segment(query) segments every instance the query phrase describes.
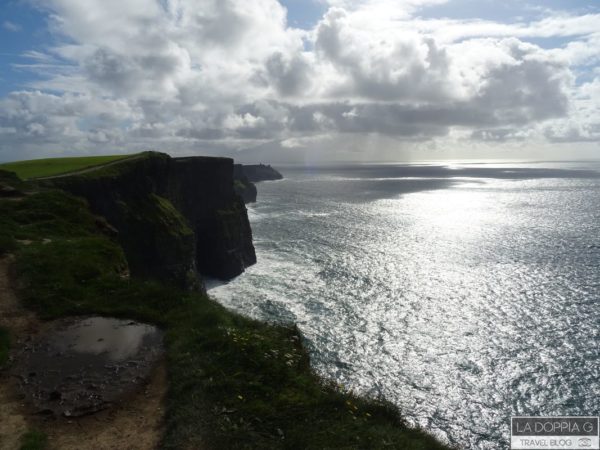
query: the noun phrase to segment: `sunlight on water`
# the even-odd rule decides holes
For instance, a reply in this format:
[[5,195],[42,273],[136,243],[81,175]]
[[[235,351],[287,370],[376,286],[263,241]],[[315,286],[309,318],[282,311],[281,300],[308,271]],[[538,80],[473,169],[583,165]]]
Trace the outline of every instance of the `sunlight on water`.
[[299,323],[317,371],[367,395],[382,395],[399,406],[410,423],[421,425],[444,439],[465,448],[496,449],[508,446],[508,419],[511,414],[598,414],[600,389],[599,312],[600,284],[600,181],[595,173],[476,167],[385,167],[285,171],[285,181],[259,184],[259,202],[249,208],[259,263],[233,282],[214,288],[209,292],[223,304],[256,318]]

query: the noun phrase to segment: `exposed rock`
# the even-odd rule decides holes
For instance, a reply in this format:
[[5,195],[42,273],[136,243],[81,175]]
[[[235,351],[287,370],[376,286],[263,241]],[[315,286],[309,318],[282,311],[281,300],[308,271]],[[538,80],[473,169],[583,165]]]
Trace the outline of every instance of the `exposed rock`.
[[80,416],[98,411],[120,400],[137,389],[149,376],[163,354],[163,333],[155,327],[125,320],[94,317],[86,319],[65,319],[58,321],[24,348],[17,360],[14,372],[19,378],[25,395],[38,411],[67,416]]
[[222,279],[230,279],[242,273],[246,267],[256,263],[255,250],[252,241],[252,234],[245,206],[233,188],[233,159],[225,158],[192,157],[171,159],[170,178],[167,196],[189,221],[196,235],[196,262],[198,271],[203,274]]
[[243,174],[247,177],[250,182],[256,182],[272,180],[278,180],[284,177],[276,170],[269,165],[260,164],[258,165],[241,165],[242,167]]
[[248,178],[244,173],[243,166],[239,164],[234,164],[234,188],[235,192],[239,195],[246,204],[256,202],[257,196],[257,189],[255,185]]
[[257,189],[254,183],[255,182],[274,180],[278,180],[283,178],[283,176],[269,165],[248,165],[234,164],[234,188],[236,193],[243,199],[244,203],[251,203],[256,202],[257,194]]
[[114,238],[118,237],[118,230],[113,227],[104,217],[100,216],[95,216],[95,224],[98,229],[104,234],[109,237]]
[[118,232],[117,238],[124,249],[132,276],[157,279],[191,289],[201,287],[197,272],[218,278],[229,279],[243,272],[246,267],[256,262],[251,232],[246,210],[233,188],[233,160],[226,158],[195,157],[174,159],[165,154],[149,152],[142,158],[126,160],[121,163],[82,174],[60,177],[45,181],[87,199],[93,212],[105,217]]

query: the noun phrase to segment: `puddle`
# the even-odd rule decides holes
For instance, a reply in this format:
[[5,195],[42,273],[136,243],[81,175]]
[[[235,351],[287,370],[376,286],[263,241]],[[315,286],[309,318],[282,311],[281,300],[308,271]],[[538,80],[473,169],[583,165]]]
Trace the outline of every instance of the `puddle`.
[[17,362],[15,370],[25,394],[38,411],[68,416],[79,416],[103,409],[134,391],[147,379],[156,363],[163,354],[163,333],[155,327],[132,321],[98,317],[83,319],[67,319],[58,321],[24,348]]

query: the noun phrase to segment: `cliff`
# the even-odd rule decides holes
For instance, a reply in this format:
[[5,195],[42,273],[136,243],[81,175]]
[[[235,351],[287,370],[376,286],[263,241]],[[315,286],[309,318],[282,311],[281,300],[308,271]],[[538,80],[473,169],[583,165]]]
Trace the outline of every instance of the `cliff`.
[[282,179],[283,177],[280,173],[269,165],[260,164],[258,165],[235,165],[240,166],[243,173],[248,179],[251,182],[256,182]]
[[[128,258],[133,270],[143,270],[146,264],[164,281],[166,272],[176,275],[180,269],[200,265],[198,252],[210,245],[216,257],[231,249],[237,271],[246,256],[243,244],[251,243],[244,231],[247,222],[241,201],[232,193],[232,160],[207,158],[177,159],[155,153],[131,157],[126,161],[45,181],[41,184],[62,185],[85,195],[97,211],[104,210],[119,233],[90,211],[85,200],[58,189],[45,189],[33,182],[21,183],[14,175],[0,171],[0,183],[6,196],[0,195],[0,256],[0,283],[0,346],[1,410],[6,417],[15,417],[2,434],[15,449],[35,431],[36,442],[46,442],[53,448],[64,448],[63,443],[93,442],[112,448],[139,448],[152,432],[163,449],[289,448],[385,448],[451,450],[423,432],[407,427],[395,408],[383,401],[372,401],[338,389],[334,380],[323,380],[311,368],[309,354],[297,327],[263,323],[231,312],[201,292],[186,292],[170,284],[123,277]],[[42,340],[53,324],[37,320],[73,319],[73,316],[120,318],[129,330],[138,321],[157,326],[166,333],[167,377],[161,368],[147,385],[134,375],[141,392],[127,396],[123,401],[126,408],[116,408],[102,418],[55,417],[51,420],[32,405],[14,399],[28,399],[29,395],[15,391],[19,376],[24,389],[31,389],[30,377],[40,378],[40,370],[20,370],[19,355],[43,347],[53,359],[56,352]],[[59,390],[83,377],[88,381],[89,359],[74,376],[62,364],[50,376],[62,375],[64,381],[53,382],[48,396],[55,408],[66,399]],[[129,360],[125,367],[114,361],[100,367],[130,378],[140,360]],[[103,399],[105,391],[118,387],[102,382],[85,385],[94,392],[92,402]],[[85,339],[95,349],[111,342],[130,351],[129,340]],[[131,411],[144,411],[143,420],[131,420]],[[71,366],[79,364],[61,350],[58,358],[68,358]],[[142,338],[143,346],[156,341]],[[128,249],[122,249],[115,237]]]
[[257,198],[257,189],[254,183],[251,182],[245,174],[243,168],[242,164],[234,164],[234,188],[235,192],[239,195],[246,204],[256,202]]
[[188,158],[172,158],[165,154],[147,152],[138,157],[105,167],[44,181],[86,199],[94,213],[103,216],[118,232],[117,239],[125,251],[131,274],[140,278],[157,279],[188,288],[197,288],[201,284],[197,277],[198,273],[222,279],[229,279],[243,272],[245,268],[256,262],[250,227],[245,207],[233,187],[233,160],[226,158],[192,157]]
[[256,202],[257,194],[257,189],[254,183],[255,182],[271,180],[278,180],[283,178],[283,176],[269,165],[248,165],[234,164],[234,188],[236,193],[243,199],[244,203],[249,203]]

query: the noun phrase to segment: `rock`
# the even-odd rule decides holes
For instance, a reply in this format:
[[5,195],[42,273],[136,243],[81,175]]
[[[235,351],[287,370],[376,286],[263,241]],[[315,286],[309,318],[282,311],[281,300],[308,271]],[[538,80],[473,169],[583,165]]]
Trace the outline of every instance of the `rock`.
[[188,158],[173,158],[161,153],[147,152],[144,156],[85,173],[55,178],[44,182],[86,198],[93,212],[104,217],[118,232],[116,238],[124,249],[132,276],[159,280],[190,289],[199,289],[202,285],[197,272],[221,279],[229,279],[241,273],[256,260],[246,209],[234,191],[233,182],[233,160],[226,158],[192,157]]
[[242,199],[246,204],[256,202],[257,194],[257,189],[254,182],[257,182],[271,180],[278,180],[284,177],[269,165],[248,165],[234,164],[234,187],[235,191]]
[[256,182],[272,180],[278,180],[284,177],[276,170],[269,165],[260,164],[258,165],[240,165],[243,173],[247,178],[251,182]]
[[198,271],[202,274],[221,279],[230,279],[242,273],[247,267],[257,262],[252,239],[252,234],[246,208],[233,189],[233,159],[224,158],[192,157],[172,159],[170,173],[170,182],[167,196],[186,218],[191,225],[196,237],[196,263]]
[[105,218],[100,216],[95,216],[95,224],[99,231],[111,238],[118,238],[118,231],[111,225],[108,222]]
[[237,195],[242,199],[245,204],[252,203],[256,202],[257,198],[257,189],[255,185],[249,181],[240,179],[236,179],[234,182],[234,188]]
[[254,183],[250,182],[248,178],[244,173],[243,166],[239,164],[234,164],[234,189],[237,194],[243,200],[245,204],[256,202],[257,194],[257,189]]

